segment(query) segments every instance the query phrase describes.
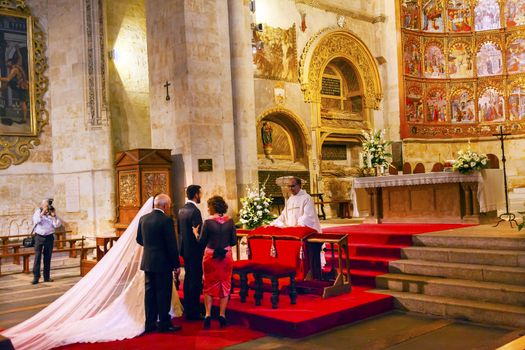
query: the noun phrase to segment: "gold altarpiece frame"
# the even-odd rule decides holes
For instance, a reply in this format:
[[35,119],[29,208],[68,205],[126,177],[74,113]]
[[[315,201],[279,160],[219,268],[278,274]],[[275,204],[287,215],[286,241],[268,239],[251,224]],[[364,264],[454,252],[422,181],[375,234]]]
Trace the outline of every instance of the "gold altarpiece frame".
[[4,43],[0,50],[0,66],[2,73],[0,95],[0,169],[5,169],[12,165],[21,164],[29,158],[30,150],[40,144],[39,137],[44,126],[48,124],[49,116],[44,98],[48,88],[48,78],[44,75],[48,67],[45,52],[45,35],[37,18],[32,15],[30,8],[26,5],[25,0],[1,0],[0,5],[0,21],[2,25],[0,35]]
[[[319,176],[322,145],[324,141],[333,138],[345,142],[354,142],[362,136],[363,130],[369,130],[372,126],[371,109],[379,110],[383,95],[378,64],[368,48],[356,35],[344,29],[337,27],[330,27],[319,32],[308,41],[301,55],[299,66],[299,80],[304,96],[304,101],[310,103],[312,119],[312,155],[313,173]],[[336,59],[341,59],[351,65],[355,72],[363,93],[362,108],[363,106],[362,120],[345,120],[344,127],[342,125],[336,126],[323,121],[321,110],[322,86],[322,78],[327,66]]]

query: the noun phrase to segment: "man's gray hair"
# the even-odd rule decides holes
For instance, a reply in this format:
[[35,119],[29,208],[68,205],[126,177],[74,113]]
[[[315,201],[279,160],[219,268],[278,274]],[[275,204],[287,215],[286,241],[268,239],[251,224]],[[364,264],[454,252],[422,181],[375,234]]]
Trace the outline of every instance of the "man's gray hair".
[[170,203],[171,200],[169,196],[165,194],[160,194],[156,196],[154,200],[154,207],[157,208],[164,206],[169,203]]

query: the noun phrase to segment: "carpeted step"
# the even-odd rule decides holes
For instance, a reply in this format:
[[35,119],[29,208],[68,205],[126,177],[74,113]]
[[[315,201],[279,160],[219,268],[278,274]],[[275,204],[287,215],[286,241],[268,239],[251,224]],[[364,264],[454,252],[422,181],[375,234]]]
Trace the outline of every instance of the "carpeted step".
[[525,251],[513,250],[472,249],[458,248],[421,247],[406,247],[401,249],[401,255],[403,259],[410,259],[434,261],[457,263],[478,264],[504,266],[525,267]]
[[350,256],[368,256],[387,257],[399,259],[400,257],[400,250],[408,245],[387,245],[377,244],[355,243],[349,243]]
[[489,302],[495,303],[525,306],[525,286],[512,285],[506,284],[455,279],[403,274],[385,274],[377,277],[376,282],[378,289],[389,289],[393,291],[417,293],[421,294]]
[[384,272],[369,270],[355,270],[351,269],[350,271],[351,277],[351,281],[352,285],[375,288],[376,284],[376,277],[380,275],[384,274]]
[[351,244],[360,243],[382,245],[412,245],[412,234],[401,233],[397,233],[389,232],[391,233],[368,232],[353,232],[349,234],[349,241]]
[[[359,256],[350,257],[350,268],[358,270],[366,270],[381,271],[387,274],[390,261],[397,260],[392,258],[374,257]],[[339,260],[337,256],[332,258],[331,254],[329,255],[325,255],[326,262],[326,266],[331,267],[333,262],[336,269],[339,265]],[[346,267],[346,259],[342,259],[342,267]]]
[[501,236],[497,236],[477,235],[455,235],[454,233],[446,234],[427,233],[425,234],[413,236],[413,246],[439,247],[450,248],[484,249],[485,250],[511,250],[515,251],[520,250],[525,250],[525,237]]
[[419,260],[397,260],[390,263],[389,271],[393,273],[402,273],[429,276],[434,276],[459,279],[483,281],[488,282],[498,282],[517,285],[525,285],[525,268],[519,267],[507,267],[484,265],[469,264],[449,263]]
[[435,315],[442,317],[464,320],[481,323],[492,324],[500,326],[521,327],[525,327],[525,307],[521,306],[510,305],[446,297],[385,290],[376,290],[369,291],[374,293],[392,295],[395,299],[395,304],[397,308],[410,311]]

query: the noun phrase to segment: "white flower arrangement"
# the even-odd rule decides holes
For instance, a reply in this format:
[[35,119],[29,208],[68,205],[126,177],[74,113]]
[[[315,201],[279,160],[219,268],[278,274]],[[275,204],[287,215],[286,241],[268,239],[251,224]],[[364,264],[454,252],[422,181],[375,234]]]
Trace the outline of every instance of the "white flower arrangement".
[[462,150],[458,151],[458,157],[455,161],[453,165],[453,170],[458,171],[461,173],[465,174],[469,173],[473,171],[478,171],[488,166],[488,157],[484,154],[479,154],[471,150],[469,141],[468,147],[466,152]]
[[270,210],[270,206],[273,200],[272,196],[267,196],[265,192],[265,185],[263,184],[259,189],[248,186],[247,189],[247,196],[242,198],[241,199],[242,208],[239,213],[240,215],[240,222],[249,229],[253,229],[273,221],[275,217]]
[[363,141],[362,146],[363,150],[362,157],[363,168],[366,169],[374,169],[372,168],[380,167],[384,169],[388,168],[389,164],[390,164],[387,158],[391,158],[391,153],[388,152],[387,149],[391,142],[384,139],[385,130],[373,130],[369,132],[364,131],[363,134],[365,140]]

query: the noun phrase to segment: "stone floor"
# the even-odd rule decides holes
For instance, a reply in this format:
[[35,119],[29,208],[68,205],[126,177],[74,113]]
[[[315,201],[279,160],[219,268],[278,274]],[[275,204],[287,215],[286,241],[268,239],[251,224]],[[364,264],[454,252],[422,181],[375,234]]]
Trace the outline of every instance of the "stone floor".
[[437,349],[457,350],[474,349],[495,349],[522,335],[517,331],[506,328],[491,327],[430,317],[423,315],[393,311],[393,312],[311,336],[306,338],[298,339],[292,339],[269,336],[227,348],[231,350],[271,350],[314,349],[321,350],[325,349],[412,350],[421,349],[430,350]]
[[[268,336],[232,347],[229,349],[276,349],[280,350],[291,349],[394,349],[398,350],[411,349],[495,349],[522,335],[520,331],[508,328],[491,327],[436,318],[423,315],[395,311],[380,316],[301,339],[296,339]],[[31,275],[21,274],[13,274],[0,277],[0,329],[8,328],[19,323],[35,314],[61,295],[80,279],[78,267],[54,269],[52,275],[54,283],[41,283],[35,286],[30,284]]]

